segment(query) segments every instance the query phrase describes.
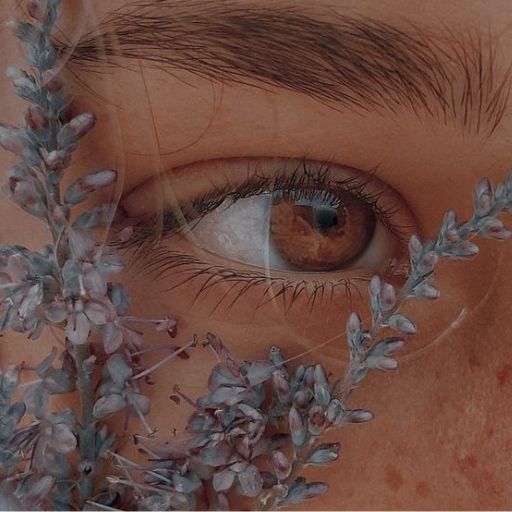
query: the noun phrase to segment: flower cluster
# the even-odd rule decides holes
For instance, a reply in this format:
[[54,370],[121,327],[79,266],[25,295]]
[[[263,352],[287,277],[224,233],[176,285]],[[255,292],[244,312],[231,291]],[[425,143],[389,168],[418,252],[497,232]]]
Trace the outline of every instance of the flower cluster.
[[[177,321],[172,318],[151,320],[128,316],[130,300],[123,286],[109,281],[109,276],[123,270],[123,262],[116,248],[99,242],[101,233],[110,226],[117,205],[109,202],[87,208],[89,201],[98,190],[113,186],[117,180],[117,172],[110,169],[95,171],[62,187],[63,182],[79,142],[95,125],[95,115],[86,113],[71,117],[51,33],[58,19],[59,5],[58,0],[30,0],[26,4],[29,21],[11,23],[16,35],[26,45],[29,71],[10,67],[8,74],[19,96],[28,102],[21,128],[0,123],[0,145],[21,160],[9,169],[3,190],[14,203],[43,222],[52,241],[37,252],[18,245],[0,247],[0,331],[12,330],[23,333],[30,339],[38,340],[45,328],[65,334],[64,349],[58,354],[56,349],[40,364],[31,370],[38,378],[19,385],[19,373],[28,370],[19,365],[10,367],[3,375],[1,446],[3,474],[0,484],[0,508],[13,508],[16,501],[22,509],[37,506],[80,508],[93,495],[104,457],[115,444],[115,438],[97,421],[114,412],[124,411],[136,415],[151,432],[144,417],[150,410],[149,400],[141,391],[139,378],[152,372],[155,368],[145,368],[141,360],[142,333],[133,326],[138,323],[152,324],[159,331],[176,337]],[[79,391],[82,406],[80,414],[69,408],[56,413],[50,411],[50,395],[71,393]],[[28,456],[30,470],[18,473],[19,466]],[[77,464],[72,463],[74,451],[79,451]],[[98,367],[105,367],[98,381],[96,375]],[[19,388],[22,400],[15,400],[14,394]],[[118,237],[125,238],[131,233],[125,230]],[[74,214],[78,204],[81,213]]]
[[[308,465],[325,465],[338,459],[340,452],[340,443],[322,443],[324,432],[352,423],[363,423],[374,418],[369,410],[348,408],[347,402],[352,392],[371,370],[392,371],[398,368],[398,361],[392,356],[404,346],[406,337],[418,332],[414,322],[399,312],[408,299],[437,299],[441,294],[434,284],[434,269],[441,258],[468,259],[478,254],[478,246],[468,239],[477,235],[498,240],[509,239],[512,233],[496,216],[499,212],[512,212],[512,173],[507,181],[493,188],[487,178],[478,183],[474,199],[474,213],[468,221],[457,224],[455,212],[449,211],[444,218],[437,237],[422,243],[416,235],[409,240],[410,270],[407,280],[399,291],[375,275],[368,286],[372,324],[365,328],[359,315],[354,312],[348,318],[346,332],[350,361],[344,377],[330,382],[322,365],[299,365],[290,373],[287,368],[287,361],[278,347],[271,347],[267,361],[240,362],[218,338],[210,333],[204,344],[212,348],[219,362],[212,370],[208,383],[210,392],[194,402],[177,390],[173,398],[178,402],[183,399],[195,408],[185,428],[189,436],[178,452],[169,450],[168,445],[159,445],[151,451],[151,464],[145,469],[132,462],[126,469],[135,470],[145,478],[146,485],[141,486],[130,477],[126,480],[112,479],[114,484],[136,491],[132,497],[152,509],[166,510],[178,503],[182,509],[197,507],[197,496],[203,497],[200,505],[223,510],[228,509],[230,494],[254,498],[258,509],[277,509],[296,505],[307,499],[316,497],[329,490],[326,482],[306,482],[300,471]],[[393,330],[395,335],[379,338],[379,332]],[[204,483],[201,488],[197,476]],[[148,483],[157,488],[147,488]]]
[[[371,324],[365,326],[355,311],[347,319],[346,336],[350,358],[346,374],[331,380],[321,364],[291,366],[279,348],[271,348],[265,361],[240,361],[219,338],[210,333],[202,345],[212,350],[217,362],[209,377],[207,394],[193,401],[177,387],[170,399],[193,407],[183,436],[159,442],[146,418],[151,408],[145,385],[156,369],[200,344],[196,336],[182,346],[169,344],[146,349],[140,325],[149,325],[172,339],[178,335],[176,318],[147,319],[129,315],[130,299],[123,285],[108,280],[123,269],[123,261],[114,244],[106,245],[98,240],[109,229],[116,207],[113,202],[87,208],[96,191],[116,185],[117,171],[106,169],[93,172],[62,187],[79,141],[94,127],[95,116],[85,113],[71,118],[51,34],[58,19],[59,0],[27,0],[28,21],[12,23],[17,37],[26,44],[30,71],[12,68],[7,72],[19,96],[29,102],[21,128],[0,123],[0,145],[21,159],[9,169],[3,190],[21,209],[43,221],[52,242],[36,251],[18,245],[0,246],[0,332],[14,330],[36,341],[45,329],[64,336],[61,351],[55,349],[34,369],[15,364],[0,372],[0,509],[179,510],[201,508],[228,510],[236,495],[253,502],[259,510],[293,506],[329,490],[325,482],[308,482],[302,475],[303,467],[329,464],[340,457],[340,443],[324,443],[326,432],[350,423],[363,423],[373,418],[371,411],[348,407],[348,399],[370,370],[393,371],[399,366],[394,356],[418,327],[400,311],[408,299],[437,299],[441,293],[435,286],[435,270],[440,258],[469,259],[479,252],[472,239],[477,235],[500,240],[510,239],[512,233],[496,216],[502,212],[512,212],[512,175],[494,189],[487,178],[480,181],[475,191],[473,216],[466,222],[458,222],[454,211],[446,213],[437,236],[424,242],[414,235],[409,241],[410,271],[400,290],[375,275],[369,285]],[[148,437],[135,436],[139,450],[149,458],[148,464],[143,466],[117,453],[117,437],[103,424],[105,419],[116,413],[138,417]],[[70,408],[51,410],[52,395],[78,393],[81,404],[80,412]],[[144,354],[161,349],[169,353],[151,368],[144,365]],[[131,235],[129,226],[116,235],[121,243]],[[111,460],[115,474],[105,477],[105,460]],[[36,375],[32,381],[20,377],[29,371]]]

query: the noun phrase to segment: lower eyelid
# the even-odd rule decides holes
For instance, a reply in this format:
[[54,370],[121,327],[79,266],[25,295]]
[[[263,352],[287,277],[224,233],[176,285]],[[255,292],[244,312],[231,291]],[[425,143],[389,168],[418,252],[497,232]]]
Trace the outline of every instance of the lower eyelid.
[[151,278],[158,292],[164,294],[174,292],[179,293],[185,286],[188,292],[193,291],[193,303],[203,295],[207,302],[213,298],[211,313],[218,309],[230,311],[236,302],[251,292],[252,296],[257,290],[258,308],[262,308],[268,304],[277,300],[284,306],[283,313],[287,313],[295,305],[310,307],[332,305],[341,302],[350,306],[355,295],[361,299],[366,292],[360,290],[366,288],[372,274],[358,271],[340,273],[336,276],[331,275],[328,280],[318,273],[312,273],[294,281],[287,271],[277,271],[271,276],[252,268],[230,268],[220,265],[216,262],[208,262],[184,252],[172,251],[160,248],[152,256],[149,265],[145,262],[144,269],[137,268],[137,278]]

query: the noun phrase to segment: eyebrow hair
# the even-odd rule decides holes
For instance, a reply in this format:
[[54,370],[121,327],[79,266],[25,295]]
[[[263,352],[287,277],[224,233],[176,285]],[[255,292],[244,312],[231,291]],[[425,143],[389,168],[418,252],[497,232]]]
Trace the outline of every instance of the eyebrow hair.
[[99,71],[103,65],[120,66],[119,58],[143,60],[150,65],[169,71],[182,70],[213,81],[260,87],[275,86],[307,95],[331,106],[339,105],[356,112],[412,110],[417,116],[426,115],[445,123],[458,122],[470,133],[492,136],[507,113],[511,82],[511,66],[499,69],[496,58],[497,48],[490,36],[484,41],[481,35],[456,35],[445,27],[440,37],[434,37],[414,25],[394,26],[386,22],[368,18],[334,14],[327,20],[290,6],[257,6],[217,0],[138,0],[111,13],[92,32],[87,33],[73,46],[59,43],[71,66],[78,64],[77,71]]

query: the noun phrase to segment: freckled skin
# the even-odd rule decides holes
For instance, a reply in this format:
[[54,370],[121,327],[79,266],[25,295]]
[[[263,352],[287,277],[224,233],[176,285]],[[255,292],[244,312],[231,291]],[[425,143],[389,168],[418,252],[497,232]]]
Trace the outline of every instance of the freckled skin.
[[512,372],[512,365],[508,364],[505,364],[499,368],[496,372],[496,376],[498,384],[501,387],[505,386],[511,382]]
[[392,465],[386,465],[384,472],[384,478],[386,483],[390,490],[396,492],[400,490],[404,483],[404,479],[400,472]]
[[[489,243],[475,263],[458,262],[452,269],[457,285],[451,292],[456,304],[475,306],[457,329],[438,342],[403,358],[397,374],[371,374],[351,399],[350,406],[372,409],[377,419],[330,435],[326,442],[342,439],[342,455],[336,465],[308,472],[312,480],[327,480],[333,489],[326,496],[302,506],[302,510],[345,509],[510,509],[512,505],[511,422],[512,401],[510,305],[512,301],[512,241],[498,246]],[[165,73],[144,71],[155,116],[151,117],[141,75],[119,73],[86,78],[93,89],[113,101],[107,106],[70,79],[81,106],[99,114],[98,127],[77,155],[75,174],[90,168],[120,167],[126,171],[126,189],[147,176],[147,168],[156,164],[153,126],[168,137],[163,144],[182,149],[163,160],[166,168],[211,158],[254,155],[296,156],[306,149],[317,159],[334,157],[358,168],[371,168],[378,160],[383,162],[384,173],[422,219],[426,231],[433,233],[444,210],[451,206],[467,215],[475,180],[486,173],[494,182],[503,179],[511,163],[510,144],[512,129],[509,114],[492,141],[473,139],[450,127],[424,124],[411,114],[399,119],[328,111],[326,107],[292,94],[225,87],[223,103],[209,131],[194,145],[189,144],[201,134],[211,118],[211,84],[187,77],[198,88],[192,102],[190,89]],[[299,326],[277,310],[266,309],[267,323],[242,302],[230,313],[209,316],[200,303],[192,309],[189,289],[166,295],[156,292],[157,285],[127,274],[136,311],[142,316],[176,314],[180,320],[180,333],[176,343],[184,343],[194,331],[203,337],[208,330],[217,333],[242,360],[263,358],[269,345],[276,344],[293,356],[344,330],[345,312],[307,309],[296,314],[306,323]],[[441,20],[450,28],[465,24],[500,34],[500,53],[508,63],[512,58],[512,4],[507,0],[484,2],[473,0],[393,0],[377,1],[319,0],[315,3],[290,0],[290,4],[309,9],[327,7],[338,13],[352,12],[384,19],[404,18],[434,26]],[[176,382],[193,397],[200,394],[213,361],[207,351],[197,350],[188,361],[182,360],[156,374],[152,393],[153,411],[149,419],[163,437],[182,427],[190,410],[169,400],[169,392]],[[48,241],[38,222],[0,199],[0,243],[18,243],[35,249]],[[22,359],[30,366],[40,362],[54,342],[50,334],[36,343],[29,343],[20,336],[8,332],[0,346],[2,367]],[[337,375],[344,370],[345,346],[339,341],[307,355],[305,362],[320,361]],[[0,72],[0,116],[4,122],[18,123],[23,107]],[[419,335],[408,344],[420,343],[429,332],[441,333],[451,322],[423,314],[422,305],[414,304],[409,314],[422,316]],[[18,48],[0,25],[0,69],[19,61]],[[136,457],[129,434],[141,431],[136,421],[132,421],[120,453]],[[91,0],[99,18],[108,10],[130,2],[118,0],[109,2]],[[0,3],[0,22],[12,17],[15,1]],[[62,24],[78,31],[74,2]],[[2,170],[11,163],[10,157],[1,152]],[[150,156],[122,155],[129,150]],[[93,26],[95,17],[90,15],[87,24]],[[157,344],[163,340],[152,338],[147,342]],[[114,109],[117,100],[124,108]],[[158,362],[158,353],[149,362]]]
[[423,481],[419,481],[416,485],[415,489],[416,489],[417,494],[423,498],[427,498],[429,496],[430,492],[429,486],[427,482]]

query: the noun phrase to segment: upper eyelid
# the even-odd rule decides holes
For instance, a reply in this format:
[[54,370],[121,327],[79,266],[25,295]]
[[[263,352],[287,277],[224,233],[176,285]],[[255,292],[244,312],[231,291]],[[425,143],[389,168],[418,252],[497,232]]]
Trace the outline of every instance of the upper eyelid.
[[[410,219],[414,217],[404,198],[388,185],[378,178],[376,167],[366,171],[340,165],[331,160],[327,161],[308,160],[306,156],[299,159],[279,158],[262,159],[248,158],[246,165],[246,176],[237,186],[228,180],[219,187],[215,187],[210,183],[207,193],[190,197],[186,199],[175,198],[177,202],[170,208],[162,206],[162,211],[156,211],[149,215],[126,217],[138,226],[138,233],[145,238],[156,238],[161,236],[181,234],[192,231],[191,224],[195,218],[199,219],[223,203],[229,198],[233,199],[249,197],[265,192],[298,186],[313,188],[322,186],[329,187],[337,186],[341,190],[350,192],[370,205],[384,226],[400,239],[404,240],[410,236],[412,229],[419,230],[416,224],[400,224],[396,218],[397,213],[402,213],[401,218]],[[241,158],[201,162],[199,165],[205,167],[218,165],[234,167],[236,175],[244,164]],[[190,164],[177,169],[177,175],[184,179],[194,179],[193,170],[184,169],[195,165]],[[262,168],[276,166],[275,174],[266,177]],[[389,199],[384,203],[382,199],[384,195],[394,197],[394,206],[389,206]],[[345,171],[345,175],[334,172],[336,168]],[[140,206],[135,190],[134,202]],[[173,190],[172,177],[169,188]],[[401,207],[397,208],[396,203],[400,203]]]

